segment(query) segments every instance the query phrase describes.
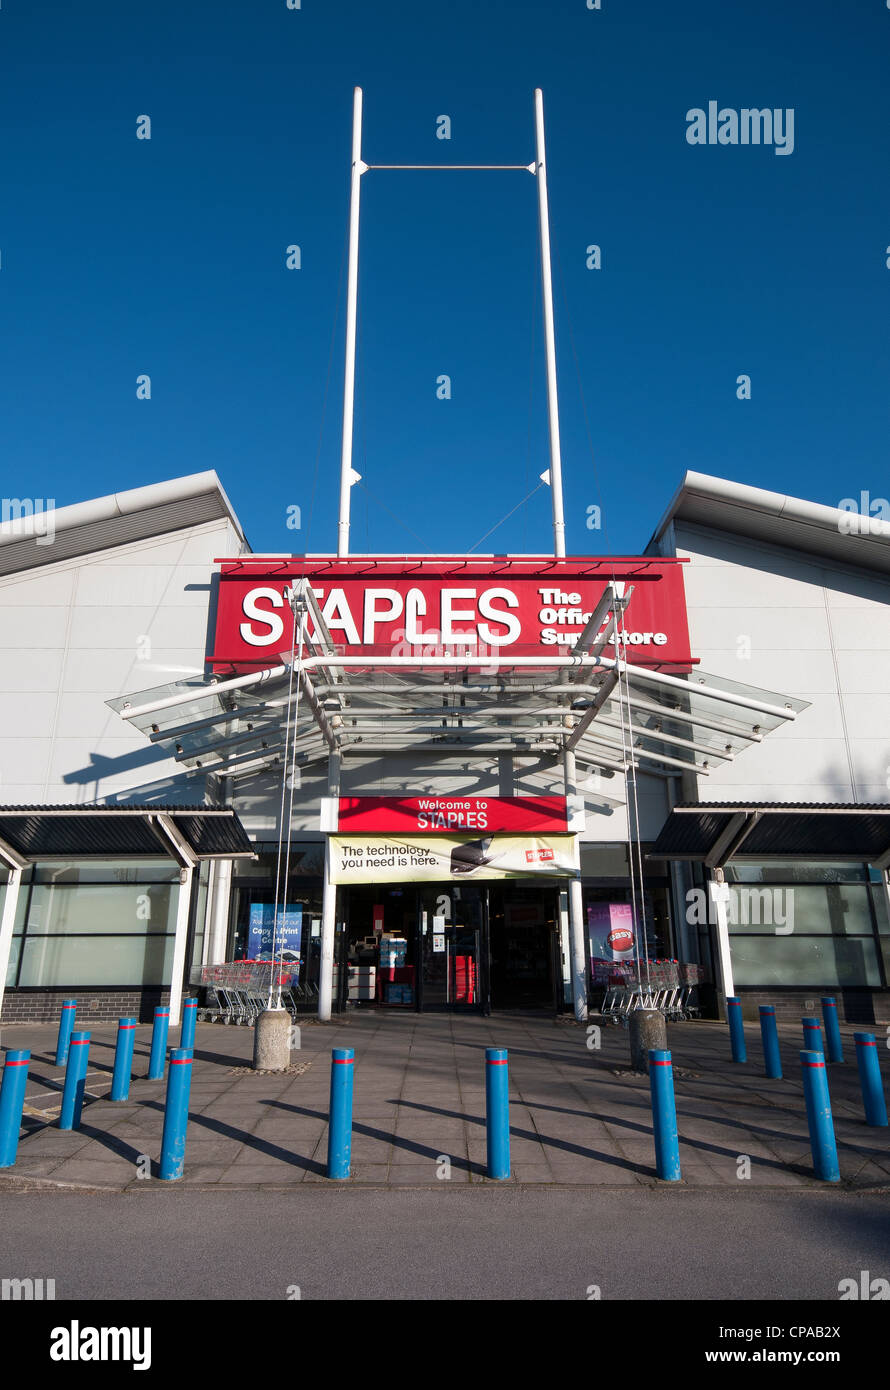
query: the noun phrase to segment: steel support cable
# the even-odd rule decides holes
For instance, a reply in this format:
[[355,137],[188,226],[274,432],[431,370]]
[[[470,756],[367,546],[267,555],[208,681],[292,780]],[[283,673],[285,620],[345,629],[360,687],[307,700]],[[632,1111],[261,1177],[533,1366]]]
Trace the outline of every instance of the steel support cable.
[[[637,977],[641,983],[641,961],[639,951],[639,917],[631,840],[632,831],[631,824],[630,784],[628,780],[628,773],[634,778],[632,735],[631,730],[625,731],[625,711],[621,696],[621,668],[620,663],[617,669],[618,677],[618,700],[622,753],[625,764],[625,779],[629,876],[633,925],[634,958],[636,963]],[[617,638],[618,622],[618,615],[613,613],[613,628]]]
[[[638,788],[632,738],[633,734],[633,719],[627,663],[626,626],[624,620],[624,606],[616,603],[615,624],[616,647],[615,654],[620,663],[618,669],[618,701],[622,727],[622,745],[624,741],[624,731],[622,697],[622,668],[623,673],[630,747],[629,763],[625,773],[626,805],[628,816],[628,851],[632,904],[635,920],[634,936],[638,973],[641,983],[639,948],[639,917],[636,904],[637,874],[638,878],[640,903],[644,906],[644,882],[640,836]],[[604,539],[608,550],[612,549],[603,504],[604,499],[592,441],[590,423],[572,320],[563,274],[557,238],[552,236],[557,266],[557,271],[568,329],[588,447],[596,492],[600,499],[600,515]],[[618,599],[616,574],[613,568],[611,577],[614,597]],[[634,861],[633,836],[636,831],[637,865]],[[623,644],[624,658],[621,662],[620,651],[622,634],[625,639]],[[648,961],[646,956],[646,983],[650,984]],[[645,942],[645,920],[643,920],[644,938]]]
[[[297,639],[297,620],[294,612],[294,618],[285,723],[285,740],[282,760],[281,791],[272,932],[272,960],[267,1007],[272,1009],[273,974],[279,975],[275,1008],[281,1008],[280,968],[275,973],[276,943],[278,932],[278,912],[281,888],[281,865],[285,827],[284,815],[288,772],[288,759]],[[338,287],[332,324],[318,438],[315,454],[308,520],[305,535],[306,540],[299,579],[301,583],[305,580],[306,556],[312,529],[332,370],[340,307],[342,301],[343,281],[347,242],[344,236],[338,279]],[[285,868],[284,896],[286,902],[293,800],[293,775],[291,781],[291,797],[288,811],[287,830],[288,844]],[[295,766],[296,759],[296,716],[292,746],[292,759]],[[300,659],[302,659],[303,623],[300,619]],[[298,682],[297,695],[297,713],[299,704],[300,687]],[[282,953],[284,936],[282,931]]]
[[[623,664],[624,684],[631,756],[630,769],[630,780],[626,785],[630,794],[627,799],[628,815],[628,854],[632,885],[638,877],[639,900],[642,923],[643,944],[646,944],[644,881],[640,836],[638,789],[636,774],[636,762],[633,752],[633,712],[630,695],[628,666],[626,660]],[[647,989],[650,985],[650,975],[647,954],[645,957]],[[634,864],[633,831],[636,836],[637,864]],[[620,616],[620,632],[625,632],[623,609]],[[621,673],[619,672],[618,686],[619,690],[619,706],[621,703]],[[633,826],[631,822],[631,808],[633,813]]]
[[[294,613],[290,669],[288,680],[288,694],[285,719],[285,736],[282,763],[280,807],[279,808],[279,826],[272,928],[271,957],[273,968],[270,972],[267,1008],[272,1009],[274,965],[276,956],[276,944],[278,933],[278,916],[281,882],[281,869],[285,828],[285,806],[287,782],[287,765],[290,735],[297,636],[296,614]],[[280,985],[275,1007],[280,1008]],[[289,848],[290,821],[288,820],[287,831]],[[300,626],[302,640],[302,620]]]
[[535,488],[525,497],[512,508],[472,546],[465,553],[470,554],[480,545],[511,516],[544,486],[544,482],[539,482]]

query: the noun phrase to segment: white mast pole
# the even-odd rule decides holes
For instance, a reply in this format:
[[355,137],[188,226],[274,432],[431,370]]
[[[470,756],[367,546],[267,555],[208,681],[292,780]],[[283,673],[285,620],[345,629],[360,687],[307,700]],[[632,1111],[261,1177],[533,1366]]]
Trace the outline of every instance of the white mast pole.
[[550,477],[554,541],[554,554],[558,557],[565,556],[565,525],[564,520],[557,387],[548,198],[547,189],[543,109],[543,97],[541,89],[535,89],[536,145],[536,173],[538,181],[538,194],[546,361],[550,456]]
[[367,167],[361,160],[362,90],[356,86],[354,97],[347,298],[344,392],[338,537],[338,555],[346,555],[349,551],[350,497],[352,482],[352,465],[358,274],[360,177]]
[[[535,89],[536,155],[545,340],[550,457],[550,478],[555,557],[566,555],[556,365],[550,238],[542,90]],[[570,971],[574,1017],[583,1023],[588,1016],[587,971],[587,941],[584,926],[582,884],[579,877],[569,883]],[[577,793],[576,754],[565,747],[563,751],[565,795],[568,803],[573,806]]]

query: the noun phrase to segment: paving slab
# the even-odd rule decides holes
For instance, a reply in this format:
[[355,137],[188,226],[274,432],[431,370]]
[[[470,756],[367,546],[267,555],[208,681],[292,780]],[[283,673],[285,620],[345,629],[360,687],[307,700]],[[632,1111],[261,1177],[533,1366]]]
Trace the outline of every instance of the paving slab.
[[[146,1081],[150,1027],[140,1025],[131,1095],[125,1104],[106,1100],[114,1025],[93,1027],[93,1058],[81,1130],[63,1133],[55,1122],[63,1071],[54,1067],[55,1026],[17,1025],[2,1029],[5,1047],[29,1047],[33,1057],[26,1101],[49,1118],[31,1114],[20,1139],[18,1163],[0,1176],[26,1176],[138,1191],[145,1181],[163,1186],[279,1187],[325,1181],[331,1046],[352,1046],[356,1055],[351,1182],[439,1188],[438,1155],[450,1156],[452,1182],[486,1184],[484,1048],[505,1045],[509,1058],[512,1182],[603,1186],[657,1185],[648,1077],[631,1073],[626,1030],[602,1028],[600,1048],[588,1049],[586,1027],[540,1015],[451,1016],[356,1012],[330,1026],[301,1020],[301,1048],[293,1054],[302,1071],[268,1075],[252,1072],[253,1031],[199,1023],[193,1072],[185,1173],[177,1185],[135,1178],[135,1157],[159,1159],[166,1081]],[[825,1187],[813,1175],[798,1059],[799,1028],[779,1026],[787,1077],[778,1081],[764,1078],[758,1040],[749,1035],[749,1063],[732,1065],[725,1025],[706,1022],[669,1025],[668,1040],[673,1056],[683,1187],[738,1184],[737,1157],[746,1153],[752,1161],[750,1182],[761,1187]],[[847,1062],[831,1066],[830,1082],[844,1186],[890,1189],[890,1133],[864,1125],[850,1026],[844,1034]]]

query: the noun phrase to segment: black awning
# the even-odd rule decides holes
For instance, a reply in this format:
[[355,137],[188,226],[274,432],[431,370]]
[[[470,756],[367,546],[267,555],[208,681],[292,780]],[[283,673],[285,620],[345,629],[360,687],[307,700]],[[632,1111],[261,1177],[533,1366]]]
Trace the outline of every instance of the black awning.
[[25,863],[52,857],[80,858],[99,857],[143,857],[164,855],[177,858],[184,848],[199,859],[252,857],[255,850],[234,809],[198,806],[61,806],[0,806],[0,858]]
[[657,859],[698,861],[716,867],[734,859],[818,859],[830,861],[866,862],[882,869],[890,866],[890,804],[785,803],[682,803],[672,809],[647,857]]

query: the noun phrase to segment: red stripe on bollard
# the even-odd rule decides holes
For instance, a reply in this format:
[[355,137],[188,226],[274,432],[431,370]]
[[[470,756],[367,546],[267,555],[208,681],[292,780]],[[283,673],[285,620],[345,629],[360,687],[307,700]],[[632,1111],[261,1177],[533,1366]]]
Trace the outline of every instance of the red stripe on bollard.
[[507,1059],[491,1059],[488,1061],[488,1065],[507,1065]]
[[332,1059],[332,1063],[335,1065],[352,1065],[355,1059]]
[[806,1066],[818,1068],[824,1068],[825,1065],[824,1062],[807,1062],[802,1065]]
[[27,1060],[23,1060],[19,1061],[6,1061],[5,1066],[9,1067],[22,1066],[26,1066],[29,1064]]

